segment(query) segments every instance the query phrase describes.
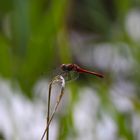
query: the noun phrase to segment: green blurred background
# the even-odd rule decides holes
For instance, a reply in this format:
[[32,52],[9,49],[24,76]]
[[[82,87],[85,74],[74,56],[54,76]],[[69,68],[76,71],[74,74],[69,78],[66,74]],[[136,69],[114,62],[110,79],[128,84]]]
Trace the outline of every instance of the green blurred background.
[[[105,79],[100,79],[86,74],[80,75],[78,80],[66,84],[65,96],[61,103],[60,107],[52,123],[50,135],[50,140],[129,140],[140,140],[140,90],[139,86],[140,78],[140,67],[139,63],[140,59],[140,1],[138,0],[65,0],[6,0],[0,2],[0,140],[36,140],[40,139],[45,127],[45,122],[47,107],[47,97],[49,77],[56,67],[63,63],[76,63],[82,67],[104,73]],[[56,101],[54,95],[52,105]]]

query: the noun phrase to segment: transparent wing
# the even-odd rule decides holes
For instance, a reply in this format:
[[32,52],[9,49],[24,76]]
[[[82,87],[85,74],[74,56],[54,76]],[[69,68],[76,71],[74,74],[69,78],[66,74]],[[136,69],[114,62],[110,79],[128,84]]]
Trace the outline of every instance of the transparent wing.
[[75,71],[64,71],[60,68],[58,68],[54,70],[51,76],[52,79],[54,77],[58,75],[64,76],[62,77],[66,80],[65,81],[69,82],[67,81],[72,81],[77,79],[79,77],[79,73]]
[[59,75],[62,75],[64,77],[65,81],[70,81],[75,80],[79,77],[79,73],[78,73],[74,71],[65,71],[67,72],[63,72]]

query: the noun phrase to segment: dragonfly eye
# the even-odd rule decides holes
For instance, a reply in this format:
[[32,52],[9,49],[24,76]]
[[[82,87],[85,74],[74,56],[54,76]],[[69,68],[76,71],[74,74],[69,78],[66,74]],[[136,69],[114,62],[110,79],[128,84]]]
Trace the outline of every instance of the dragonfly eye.
[[63,71],[67,71],[67,66],[64,64],[63,64],[60,66]]
[[60,66],[63,71],[71,71],[73,69],[73,65],[71,64],[63,64]]

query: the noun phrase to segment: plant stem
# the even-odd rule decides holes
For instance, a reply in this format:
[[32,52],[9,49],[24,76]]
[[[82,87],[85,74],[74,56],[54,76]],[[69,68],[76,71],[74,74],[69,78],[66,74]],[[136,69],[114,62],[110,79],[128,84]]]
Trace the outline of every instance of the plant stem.
[[[55,104],[54,111],[52,112],[52,114],[50,118],[48,117],[48,114],[50,114],[50,108],[49,108],[49,111],[48,111],[49,113],[47,113],[47,125],[41,138],[41,140],[43,140],[43,139],[46,133],[48,134],[46,135],[46,140],[47,140],[47,138],[49,136],[49,126],[54,116],[62,97],[63,97],[63,94],[64,94],[64,87],[61,88],[61,91],[58,97],[56,104]],[[50,95],[47,96],[49,97],[48,99],[48,101],[51,95],[51,87],[52,87],[53,82],[50,83],[50,85],[49,85],[49,93]],[[48,103],[50,107],[50,103]],[[51,102],[49,101],[49,102]],[[49,118],[49,119],[48,119]]]
[[[50,113],[50,106],[51,94],[52,82],[49,84],[49,90],[48,99],[48,103],[47,116],[47,122],[46,126],[48,126],[49,121]],[[48,130],[46,134],[46,140],[49,140],[49,126],[48,129]]]

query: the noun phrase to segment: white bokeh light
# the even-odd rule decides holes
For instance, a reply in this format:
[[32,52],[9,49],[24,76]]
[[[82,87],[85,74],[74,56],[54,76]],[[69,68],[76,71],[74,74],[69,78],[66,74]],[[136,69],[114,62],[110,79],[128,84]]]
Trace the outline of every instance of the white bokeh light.
[[129,12],[128,13],[126,17],[125,25],[126,29],[126,30],[131,38],[135,41],[140,41],[140,10],[136,9],[134,9]]

